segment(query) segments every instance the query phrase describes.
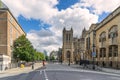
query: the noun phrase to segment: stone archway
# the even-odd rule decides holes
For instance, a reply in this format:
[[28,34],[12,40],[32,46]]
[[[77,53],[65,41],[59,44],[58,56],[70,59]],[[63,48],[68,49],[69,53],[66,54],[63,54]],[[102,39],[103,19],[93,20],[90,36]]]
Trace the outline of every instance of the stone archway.
[[70,58],[71,55],[70,51],[67,51],[66,56],[67,59]]
[[69,61],[68,65],[70,66],[71,58],[71,52],[69,51],[67,51],[66,56],[68,63]]

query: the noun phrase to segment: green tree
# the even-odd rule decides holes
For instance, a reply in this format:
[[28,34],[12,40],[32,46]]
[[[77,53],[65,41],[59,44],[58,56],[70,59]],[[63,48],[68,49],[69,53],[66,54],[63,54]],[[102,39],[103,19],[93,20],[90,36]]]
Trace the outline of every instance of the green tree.
[[49,60],[49,56],[45,56],[46,61],[48,61]]
[[34,57],[33,58],[35,51],[29,40],[27,39],[25,35],[20,36],[18,39],[17,38],[14,42],[13,47],[13,56],[16,60],[20,59],[19,60],[25,61],[29,62],[27,61],[32,61]]
[[44,60],[44,54],[40,52],[35,52],[34,56],[34,60]]
[[53,56],[52,55],[51,60],[55,60],[55,57]]

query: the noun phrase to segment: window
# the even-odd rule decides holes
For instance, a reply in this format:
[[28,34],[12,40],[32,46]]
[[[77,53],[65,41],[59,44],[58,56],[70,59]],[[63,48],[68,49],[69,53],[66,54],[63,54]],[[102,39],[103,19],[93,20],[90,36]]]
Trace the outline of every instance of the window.
[[70,42],[71,35],[70,33],[69,36],[69,40]]
[[112,57],[112,46],[110,46],[109,49],[109,57]]
[[106,57],[106,48],[101,49],[103,50],[103,57]]
[[118,45],[113,45],[109,47],[109,57],[112,57],[112,53],[114,58],[115,57],[119,56],[118,55]]
[[100,35],[99,42],[103,42],[106,41],[106,32],[102,32]]
[[113,52],[115,58],[116,57],[118,56],[118,46],[114,46],[114,54]]
[[100,48],[100,57],[106,57],[106,48]]
[[66,41],[68,41],[68,34],[66,34]]
[[102,49],[100,49],[100,57],[102,57]]
[[70,37],[71,39],[71,34],[66,34],[66,42],[67,42],[71,40]]
[[90,49],[90,38],[89,36],[86,40],[86,48],[89,49]]
[[114,38],[118,36],[118,29],[117,25],[115,25],[110,28],[108,38]]

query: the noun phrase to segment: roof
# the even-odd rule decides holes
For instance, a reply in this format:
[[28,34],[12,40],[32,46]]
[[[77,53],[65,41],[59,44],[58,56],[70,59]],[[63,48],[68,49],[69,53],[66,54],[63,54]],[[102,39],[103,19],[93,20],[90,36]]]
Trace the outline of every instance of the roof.
[[8,7],[0,0],[0,9],[8,9]]
[[103,20],[101,21],[95,29],[96,30],[97,30],[102,27],[114,18],[120,14],[120,6],[117,7],[119,8],[117,8],[111,13]]
[[20,27],[25,34],[26,36],[26,33],[18,22],[9,9],[4,3],[0,0],[0,10],[5,10],[9,11],[9,12],[16,22]]

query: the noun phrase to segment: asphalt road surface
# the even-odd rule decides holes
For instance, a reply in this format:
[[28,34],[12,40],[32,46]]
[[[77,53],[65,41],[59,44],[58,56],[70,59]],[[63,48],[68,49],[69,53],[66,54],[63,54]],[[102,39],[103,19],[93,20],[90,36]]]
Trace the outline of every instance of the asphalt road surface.
[[85,70],[75,68],[67,66],[68,65],[54,64],[49,64],[45,67],[47,68],[41,68],[34,71],[27,73],[23,73],[18,75],[12,76],[14,75],[0,78],[0,80],[120,80],[120,75],[118,74],[107,73],[95,71]]

